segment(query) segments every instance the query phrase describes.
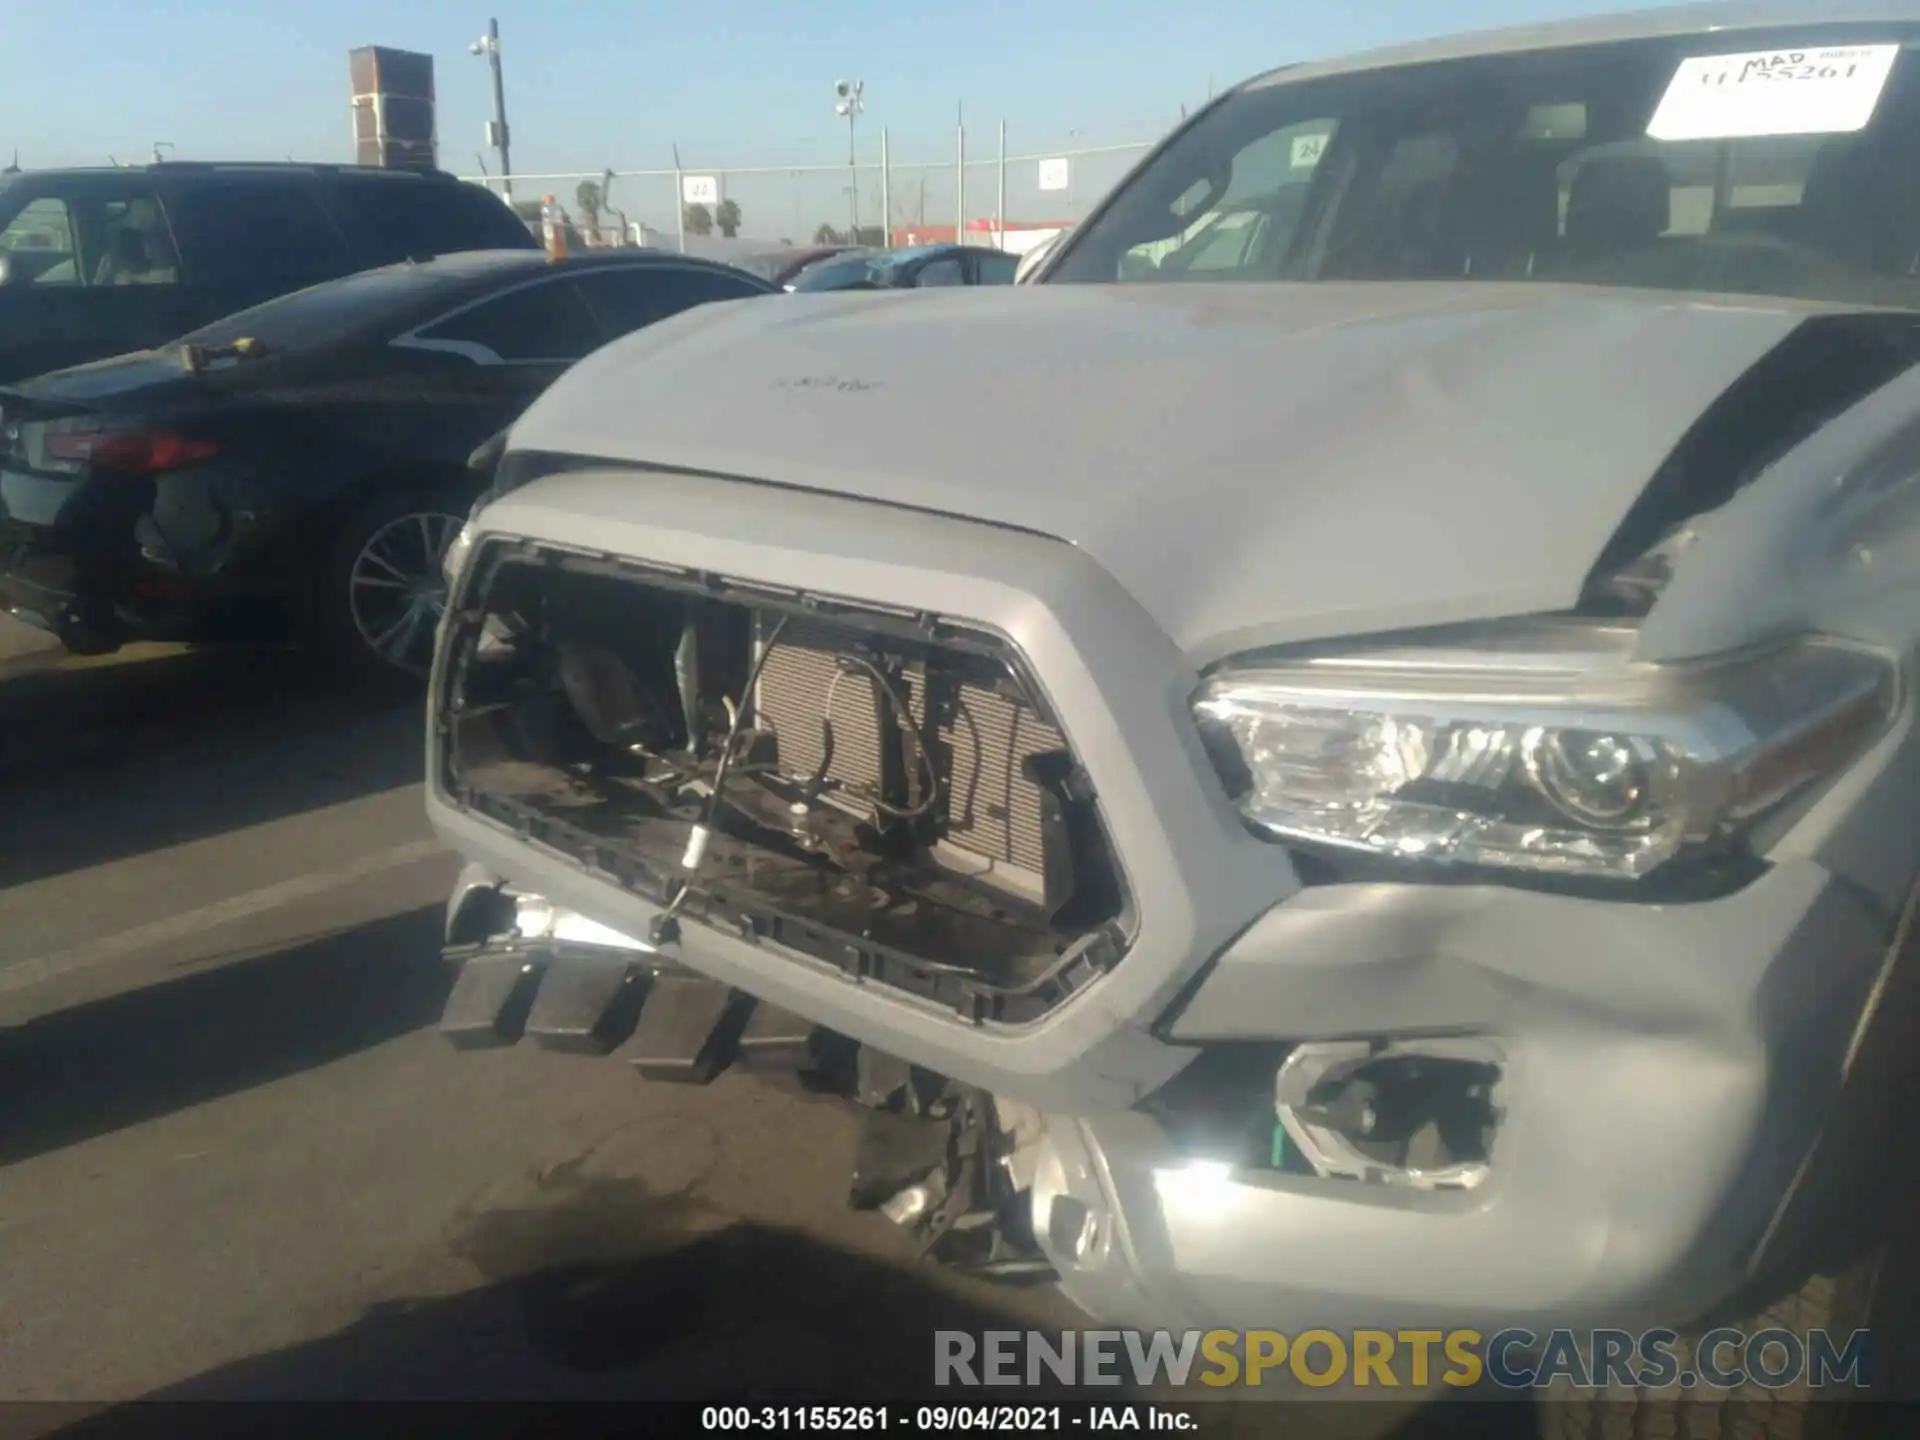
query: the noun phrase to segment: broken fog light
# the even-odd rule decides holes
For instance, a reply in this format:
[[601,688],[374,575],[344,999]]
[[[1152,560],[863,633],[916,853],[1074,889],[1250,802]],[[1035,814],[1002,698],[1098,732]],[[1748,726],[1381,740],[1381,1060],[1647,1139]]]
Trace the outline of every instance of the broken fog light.
[[1214,675],[1195,699],[1194,711],[1227,786],[1251,827],[1275,838],[1420,862],[1451,863],[1571,877],[1636,880],[1679,856],[1709,850],[1771,807],[1832,774],[1889,724],[1896,696],[1896,671],[1886,659],[1824,638],[1806,638],[1763,652],[1674,666],[1634,660],[1637,633],[1631,625],[1549,620],[1482,630],[1450,643],[1376,648],[1315,657],[1250,661]]
[[1415,1042],[1341,1042],[1298,1046],[1281,1066],[1275,1081],[1275,1114],[1300,1154],[1316,1174],[1421,1189],[1471,1189],[1486,1178],[1500,1116],[1494,1097],[1502,1075],[1501,1057],[1491,1045],[1473,1040],[1432,1039]]

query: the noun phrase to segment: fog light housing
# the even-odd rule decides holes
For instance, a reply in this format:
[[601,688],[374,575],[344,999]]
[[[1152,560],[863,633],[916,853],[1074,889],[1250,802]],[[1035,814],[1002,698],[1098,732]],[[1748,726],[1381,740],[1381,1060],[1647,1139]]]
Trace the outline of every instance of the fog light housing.
[[1112,1246],[1112,1222],[1098,1182],[1085,1160],[1064,1154],[1055,1132],[1054,1142],[1045,1144],[1036,1158],[1030,1198],[1032,1232],[1042,1240],[1047,1256],[1062,1273],[1096,1271],[1105,1264]]
[[514,897],[515,912],[514,929],[520,939],[530,941],[548,940],[563,943],[651,953],[654,947],[638,939],[614,930],[577,913],[557,907],[542,896],[520,893]]
[[1502,1111],[1500,1090],[1504,1077],[1504,1057],[1490,1042],[1462,1037],[1417,1040],[1336,1042],[1298,1045],[1281,1066],[1275,1080],[1275,1114],[1307,1165],[1318,1175],[1425,1190],[1474,1189],[1486,1179]]

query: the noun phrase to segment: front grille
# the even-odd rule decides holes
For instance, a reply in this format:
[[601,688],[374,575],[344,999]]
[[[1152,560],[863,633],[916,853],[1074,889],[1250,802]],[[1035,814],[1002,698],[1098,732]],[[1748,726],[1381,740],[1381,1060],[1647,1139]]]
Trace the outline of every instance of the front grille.
[[[453,804],[576,860],[685,923],[741,936],[748,944],[824,963],[851,977],[950,1006],[970,1023],[1026,1023],[1049,1012],[1122,959],[1131,940],[1130,900],[1091,787],[1019,656],[998,636],[922,615],[804,594],[790,598],[720,577],[490,541],[477,549],[462,608],[447,623],[436,691],[437,781]],[[622,683],[590,695],[565,682],[566,658],[585,650],[646,694],[647,702],[621,720]],[[687,721],[694,740],[652,721],[669,711]],[[685,861],[706,814],[705,840],[692,873]],[[712,800],[722,756],[730,757],[722,805]],[[740,690],[757,657],[764,659],[752,691]],[[822,746],[831,691],[832,743]],[[908,727],[926,740],[925,768]]]
[[[1021,700],[969,680],[955,680],[950,698],[936,704],[937,724],[927,727],[928,668],[916,661],[896,683],[932,753],[943,781],[936,811],[947,846],[996,866],[1011,866],[1037,883],[1044,874],[1042,791],[1025,769],[1028,758],[1065,749],[1063,735]],[[825,797],[856,810],[884,787],[882,729],[891,710],[877,681],[866,671],[841,664],[850,637],[824,626],[788,627],[765,662],[755,697],[756,722],[777,735],[779,769],[795,778],[812,777],[827,758],[822,724],[831,697],[832,753],[825,772]],[[937,692],[943,677],[935,673],[932,684]]]

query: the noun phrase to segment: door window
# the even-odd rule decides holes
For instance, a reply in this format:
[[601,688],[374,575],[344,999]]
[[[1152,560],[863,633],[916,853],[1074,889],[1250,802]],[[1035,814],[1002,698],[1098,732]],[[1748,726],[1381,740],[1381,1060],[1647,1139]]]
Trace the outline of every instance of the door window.
[[474,185],[425,182],[384,176],[375,178],[355,178],[334,188],[332,194],[360,249],[359,264],[368,267],[473,250],[500,248],[529,249],[531,237],[526,227],[498,197]]
[[964,285],[966,280],[963,266],[959,258],[950,256],[930,261],[922,267],[915,279],[914,283],[917,288],[923,288]]
[[166,221],[157,202],[150,195],[98,201],[82,225],[94,232],[94,243],[84,249],[88,255],[96,254],[91,280],[94,285],[148,285],[177,283],[179,276],[179,262]]
[[767,292],[744,275],[733,275],[721,270],[670,267],[664,276],[665,298],[663,317],[698,305],[763,295]]
[[978,278],[976,283],[984,285],[1013,284],[1019,265],[1019,256],[992,251],[974,257]]
[[623,267],[587,272],[574,280],[608,337],[618,336],[705,303],[747,298],[767,294],[766,288],[745,275],[672,264]]
[[0,233],[0,252],[8,256],[13,282],[46,285],[78,285],[81,281],[76,255],[73,219],[67,202],[57,197],[42,197],[28,201]]
[[632,266],[581,274],[573,283],[608,337],[623,335],[651,323],[668,313],[660,268],[651,266]]
[[114,187],[108,190],[89,187],[63,197],[43,196],[26,203],[10,220],[0,238],[16,278],[47,286],[172,285],[179,280],[179,264],[166,218],[150,190]]
[[222,288],[251,292],[292,290],[353,271],[346,243],[309,184],[251,180],[222,180],[186,188],[173,205],[175,226],[185,259],[199,277]]
[[463,354],[480,364],[567,364],[582,358],[600,345],[605,337],[593,314],[573,284],[556,278],[526,285],[464,309],[417,332],[418,346]]

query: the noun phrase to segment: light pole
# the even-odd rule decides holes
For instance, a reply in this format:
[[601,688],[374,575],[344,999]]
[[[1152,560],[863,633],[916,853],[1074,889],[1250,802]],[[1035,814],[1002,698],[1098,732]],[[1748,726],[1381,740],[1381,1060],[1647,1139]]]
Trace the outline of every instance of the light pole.
[[850,181],[849,191],[850,219],[849,244],[859,244],[857,154],[855,146],[855,121],[863,106],[863,82],[840,80],[835,83],[836,104],[835,113],[846,118],[849,128],[849,159]]
[[509,132],[506,117],[498,19],[490,19],[488,33],[469,46],[471,54],[487,56],[490,65],[494,100],[495,118],[489,128],[488,140],[497,150],[500,160],[503,197],[511,201],[512,191]]

